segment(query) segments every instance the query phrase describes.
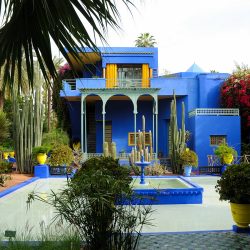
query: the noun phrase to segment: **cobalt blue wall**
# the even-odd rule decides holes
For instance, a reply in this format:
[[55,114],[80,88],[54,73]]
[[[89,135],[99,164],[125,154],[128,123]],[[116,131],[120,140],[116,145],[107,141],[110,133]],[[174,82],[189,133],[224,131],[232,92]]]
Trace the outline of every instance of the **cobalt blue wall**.
[[[117,148],[117,152],[124,150],[130,152],[133,146],[128,146],[128,132],[134,132],[134,122],[133,105],[131,101],[124,101],[126,100],[119,101],[113,100],[107,102],[106,107],[106,114],[105,119],[112,122],[112,141],[116,142]],[[142,129],[142,125],[141,121],[142,119],[142,115],[144,115],[146,119],[146,131],[152,130],[152,101],[140,101],[139,99],[138,103],[137,126],[137,130]],[[96,119],[97,123],[96,130],[97,137],[96,146],[96,152],[102,152],[102,104],[99,100],[96,104]]]
[[73,102],[69,102],[68,105],[70,116],[71,124],[72,138],[73,140],[77,138],[80,140],[81,132],[81,123],[80,119],[81,115],[80,110],[80,102],[75,101]]
[[133,47],[114,47],[112,48],[102,48],[102,67],[105,68],[107,63],[108,64],[112,63],[127,64],[149,64],[150,68],[154,69],[153,70],[153,76],[157,78],[158,62],[158,48]]
[[208,162],[207,155],[213,155],[214,149],[217,146],[210,146],[210,135],[227,135],[227,141],[228,145],[234,147],[237,151],[240,156],[240,141],[241,143],[240,136],[240,116],[195,116],[190,118],[189,124],[192,135],[192,144],[194,151],[198,154],[199,158],[199,166],[207,166]]
[[219,73],[221,74],[202,74],[198,75],[199,83],[199,90],[197,94],[199,98],[199,107],[202,108],[216,108],[220,107],[220,87],[225,80],[225,79],[229,77],[229,74],[225,74]]

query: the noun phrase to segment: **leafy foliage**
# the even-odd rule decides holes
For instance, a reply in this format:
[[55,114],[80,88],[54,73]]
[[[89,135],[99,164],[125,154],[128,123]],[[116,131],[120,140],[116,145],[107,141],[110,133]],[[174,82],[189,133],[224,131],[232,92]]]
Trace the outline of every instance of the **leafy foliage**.
[[43,146],[46,146],[50,148],[54,147],[57,144],[61,144],[68,145],[69,143],[69,138],[67,134],[63,130],[59,129],[55,129],[50,132],[46,133],[43,134],[42,143]]
[[65,98],[61,98],[60,96],[60,92],[63,88],[62,77],[60,76],[55,80],[53,84],[52,103],[52,107],[56,114],[57,118],[57,128],[65,131],[69,134],[71,133],[70,118],[69,113],[68,102]]
[[45,146],[37,146],[39,147],[34,147],[32,151],[32,153],[36,155],[40,153],[45,154],[47,154],[50,150],[50,148]]
[[141,33],[135,41],[135,46],[138,47],[154,47],[154,46],[156,43],[155,38],[151,35],[149,34],[151,33]]
[[0,142],[1,142],[9,136],[9,129],[10,123],[7,118],[5,113],[1,111],[0,112]]
[[220,196],[220,200],[227,200],[233,203],[244,204],[250,204],[250,188],[249,190],[250,184],[250,164],[248,163],[243,163],[241,164],[228,166],[226,170],[223,173],[220,180],[217,181],[216,190],[216,192],[218,192]]
[[165,175],[167,171],[166,171],[164,166],[160,165],[159,163],[155,163],[153,166],[149,166],[145,168],[145,175],[156,176]]
[[[57,76],[56,69],[54,65],[51,50],[51,43],[50,39],[52,38],[62,54],[70,64],[75,60],[82,62],[78,53],[81,47],[85,46],[96,49],[94,37],[98,36],[105,42],[104,36],[108,26],[114,28],[118,27],[119,12],[113,0],[95,0],[91,1],[77,0],[66,0],[58,2],[58,0],[28,0],[24,1],[14,0],[1,1],[0,0],[1,13],[3,24],[0,30],[0,40],[1,46],[0,59],[1,65],[4,69],[4,81],[8,83],[12,89],[15,76],[17,76],[18,81],[21,85],[22,75],[22,62],[25,61],[29,81],[29,85],[33,86],[34,78],[34,55],[37,59],[45,79],[49,82],[51,76],[54,80]],[[128,0],[121,1],[127,6],[133,3]],[[95,36],[88,32],[89,25]],[[73,59],[70,58],[67,52],[71,53]]]
[[11,173],[12,169],[12,163],[11,163],[4,161],[0,161],[0,173]]
[[223,107],[228,108],[239,108],[241,117],[242,140],[247,142],[247,135],[249,137],[250,123],[250,70],[247,66],[243,65],[243,66],[236,65],[236,69],[233,73],[223,84],[221,88],[221,102]]
[[51,152],[51,155],[49,161],[50,165],[55,166],[70,166],[72,163],[74,159],[72,150],[68,145],[58,144],[56,145],[55,145]]
[[215,155],[217,155],[223,163],[223,157],[228,154],[232,154],[235,158],[237,156],[237,152],[234,148],[229,146],[226,144],[222,144],[218,146],[214,151]]
[[151,206],[135,206],[129,205],[123,206],[122,202],[125,196],[128,200],[131,195],[132,190],[129,184],[132,179],[129,175],[128,169],[124,168],[119,165],[118,161],[110,157],[103,157],[99,158],[93,158],[84,163],[83,167],[79,170],[68,185],[60,194],[52,193],[52,196],[47,200],[42,199],[39,195],[30,194],[28,202],[37,199],[53,205],[56,210],[57,216],[64,220],[69,224],[75,227],[81,239],[85,242],[84,249],[110,249],[129,250],[136,249],[142,226],[149,223],[149,215],[152,213]]
[[181,152],[180,157],[180,162],[183,166],[187,165],[185,166],[190,166],[197,167],[198,165],[198,157],[196,153],[188,148],[187,148]]
[[12,164],[10,163],[1,161],[0,164],[0,186],[4,187],[2,186],[4,186],[6,181],[11,179],[10,175],[9,174],[12,170]]

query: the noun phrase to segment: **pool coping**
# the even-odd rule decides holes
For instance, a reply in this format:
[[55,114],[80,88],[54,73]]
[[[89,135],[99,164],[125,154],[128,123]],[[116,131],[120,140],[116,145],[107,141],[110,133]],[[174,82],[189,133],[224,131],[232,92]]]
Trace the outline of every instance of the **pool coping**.
[[21,188],[41,178],[37,177],[33,177],[25,181],[14,186],[10,187],[5,190],[0,192],[0,198],[1,198]]

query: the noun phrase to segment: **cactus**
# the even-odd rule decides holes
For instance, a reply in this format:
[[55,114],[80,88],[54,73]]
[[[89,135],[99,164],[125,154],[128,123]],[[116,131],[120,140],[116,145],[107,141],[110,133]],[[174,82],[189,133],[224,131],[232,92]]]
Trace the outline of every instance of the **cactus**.
[[43,125],[43,106],[41,96],[41,88],[39,87],[30,95],[19,98],[17,95],[13,94],[14,114],[13,120],[14,134],[14,138],[16,155],[17,167],[20,172],[32,173],[32,151],[33,147],[41,146]]
[[111,145],[111,156],[113,159],[117,159],[116,143],[114,142],[112,142]]
[[109,157],[110,155],[113,159],[117,159],[117,155],[116,144],[115,142],[112,142],[110,148],[109,147],[108,142],[104,142],[103,147],[103,153],[104,157]]
[[138,136],[137,145],[133,148],[129,157],[130,162],[133,166],[136,161],[140,161],[143,154],[145,161],[152,161],[153,157],[152,135],[151,131],[149,131],[149,147],[150,148],[146,147],[146,139],[145,122],[145,118],[146,117],[142,116],[142,131],[138,130]]
[[109,155],[109,153],[108,142],[104,142],[103,145],[103,153],[104,157],[108,157]]
[[182,125],[181,129],[178,130],[177,118],[176,109],[176,99],[174,91],[173,93],[174,99],[172,100],[171,105],[170,124],[171,142],[170,153],[172,169],[173,173],[182,174],[182,170],[180,165],[178,162],[179,157],[180,153],[184,150],[186,146],[185,141],[185,106],[183,102],[182,103]]

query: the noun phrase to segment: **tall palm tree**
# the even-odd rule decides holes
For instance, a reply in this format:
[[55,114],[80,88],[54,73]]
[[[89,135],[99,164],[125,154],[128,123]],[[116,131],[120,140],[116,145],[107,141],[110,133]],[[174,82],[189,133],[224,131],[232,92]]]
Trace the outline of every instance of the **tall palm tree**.
[[[34,80],[34,69],[33,48],[40,67],[46,81],[49,82],[51,76],[54,80],[57,75],[56,69],[54,65],[51,50],[51,38],[52,38],[62,54],[70,64],[72,64],[67,52],[70,52],[77,61],[82,62],[78,53],[82,47],[86,46],[97,50],[95,43],[95,37],[98,36],[105,42],[104,34],[106,33],[108,27],[119,28],[118,22],[120,17],[115,0],[93,0],[89,1],[83,0],[65,0],[61,1],[55,0],[0,0],[0,15],[2,18],[2,26],[0,30],[0,65],[3,69],[3,79],[12,89],[16,71],[18,77],[18,81],[21,82],[22,74],[22,62],[25,62],[27,70],[29,84],[32,88]],[[121,0],[128,8],[133,5],[131,0]],[[95,35],[94,37],[88,31],[89,25]]]
[[135,41],[135,46],[138,47],[154,47],[154,46],[156,43],[154,36],[150,35],[150,33],[141,33]]

